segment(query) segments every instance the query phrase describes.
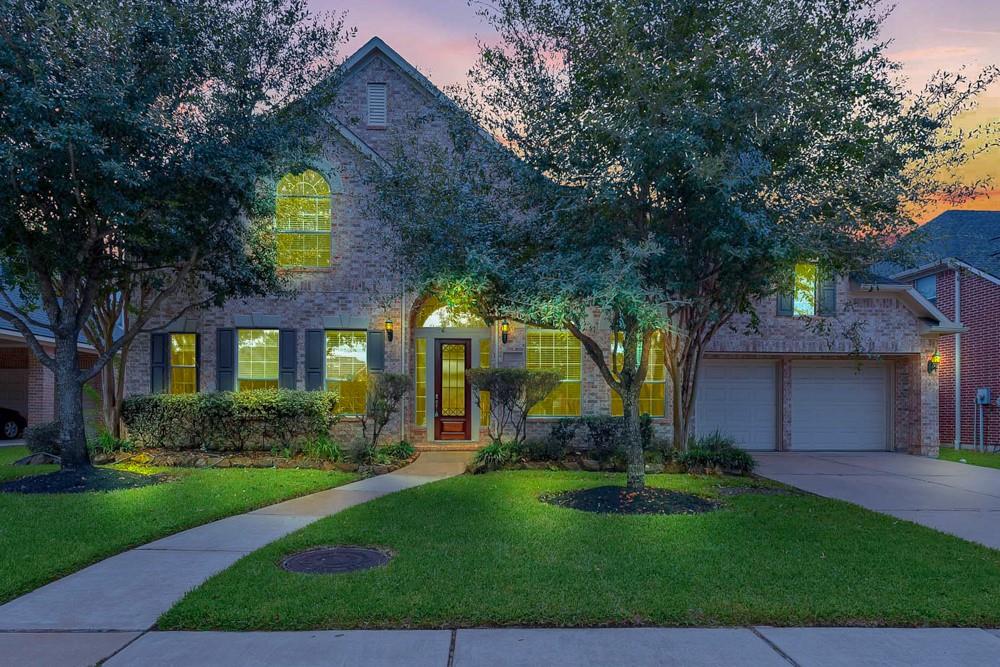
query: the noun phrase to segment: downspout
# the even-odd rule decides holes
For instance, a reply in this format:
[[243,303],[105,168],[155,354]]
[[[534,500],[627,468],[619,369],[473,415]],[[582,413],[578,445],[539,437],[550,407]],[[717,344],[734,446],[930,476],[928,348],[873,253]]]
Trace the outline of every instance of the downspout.
[[[954,423],[954,449],[961,449],[961,339],[961,333],[955,333],[954,338],[954,410],[955,414]],[[955,324],[961,324],[961,296],[960,292],[961,284],[959,267],[953,267],[954,273],[954,320]]]

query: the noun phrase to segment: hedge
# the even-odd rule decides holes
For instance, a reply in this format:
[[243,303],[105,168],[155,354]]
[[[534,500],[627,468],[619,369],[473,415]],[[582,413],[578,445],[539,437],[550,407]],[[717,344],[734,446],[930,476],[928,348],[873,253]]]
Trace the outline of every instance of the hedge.
[[185,394],[148,394],[129,397],[123,404],[122,417],[131,441],[141,448],[161,448],[177,450],[200,449],[212,451],[267,451],[276,447],[300,449],[329,434],[330,429],[336,422],[336,395],[326,392],[272,389],[241,392],[224,392]]

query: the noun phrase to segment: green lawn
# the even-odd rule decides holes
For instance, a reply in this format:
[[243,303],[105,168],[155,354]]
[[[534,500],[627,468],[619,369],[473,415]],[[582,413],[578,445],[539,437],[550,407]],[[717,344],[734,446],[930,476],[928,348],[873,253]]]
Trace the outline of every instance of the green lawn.
[[942,445],[939,450],[939,459],[958,462],[960,459],[964,459],[967,464],[993,468],[1000,468],[1000,454],[979,452],[965,449],[961,450],[956,450],[952,447]]
[[[312,470],[236,469],[226,470],[141,468],[132,466],[127,469],[139,472],[166,472],[179,479],[158,485],[122,491],[55,495],[35,495],[0,493],[0,603],[108,556],[172,533],[230,515],[241,513],[285,499],[343,484],[356,478],[353,474]],[[22,448],[0,448],[0,480],[38,472],[38,467],[13,468],[8,464],[26,453]]]
[[[724,498],[725,508],[710,514],[663,516],[595,515],[540,503],[536,497],[544,492],[623,482],[620,475],[518,471],[459,477],[377,499],[315,523],[247,557],[192,592],[158,621],[163,629],[288,630],[371,627],[435,627],[513,625],[813,625],[997,625],[1000,621],[1000,553],[848,504],[809,495],[743,495]],[[397,556],[386,568],[344,575],[314,576],[283,572],[277,565],[284,555],[318,545],[376,545],[391,549]],[[651,485],[717,496],[718,479],[675,475],[650,476]]]
[[0,482],[6,481],[25,476],[47,472],[51,472],[57,470],[59,466],[33,466],[17,467],[10,465],[15,461],[27,455],[29,451],[24,447],[17,446],[15,447],[0,447]]

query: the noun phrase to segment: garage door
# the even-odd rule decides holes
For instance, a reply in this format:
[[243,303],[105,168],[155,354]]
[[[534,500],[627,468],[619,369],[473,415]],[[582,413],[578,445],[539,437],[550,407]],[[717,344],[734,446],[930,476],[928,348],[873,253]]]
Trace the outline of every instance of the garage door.
[[776,395],[777,363],[769,361],[703,360],[701,367],[695,410],[696,433],[701,437],[716,431],[734,438],[741,447],[754,450],[776,450]]
[[793,362],[791,368],[791,450],[884,450],[888,449],[887,408],[887,368],[884,364],[868,363],[860,366],[855,362]]

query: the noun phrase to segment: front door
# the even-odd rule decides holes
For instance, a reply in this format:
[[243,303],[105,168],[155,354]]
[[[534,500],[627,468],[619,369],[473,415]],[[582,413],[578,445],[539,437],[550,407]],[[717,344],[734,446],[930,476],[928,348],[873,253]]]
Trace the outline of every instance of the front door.
[[436,440],[471,440],[471,393],[466,377],[466,371],[471,365],[471,341],[467,339],[438,339],[436,343],[436,362],[434,412],[434,431]]

